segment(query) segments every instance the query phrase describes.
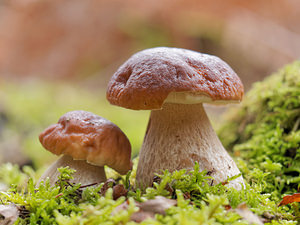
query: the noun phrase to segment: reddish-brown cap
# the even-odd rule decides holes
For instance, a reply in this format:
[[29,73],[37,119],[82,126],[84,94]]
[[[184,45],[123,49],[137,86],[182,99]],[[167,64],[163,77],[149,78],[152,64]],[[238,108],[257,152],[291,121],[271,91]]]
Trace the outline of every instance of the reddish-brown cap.
[[111,122],[101,117],[89,112],[83,111],[71,111],[62,116],[59,120],[57,124],[52,125],[40,134],[39,139],[42,145],[49,151],[57,155],[61,155],[62,154],[71,156],[76,160],[84,160],[93,165],[103,166],[107,165],[122,174],[124,174],[130,170],[132,166],[131,157],[131,146],[129,141],[125,134],[120,129],[120,128]]
[[113,76],[108,84],[107,95],[108,101],[112,104],[132,109],[157,109],[161,108],[164,102],[191,104],[205,102],[221,103],[230,102],[238,102],[242,99],[244,90],[242,82],[230,66],[219,58],[215,56],[200,53],[189,50],[175,48],[161,47],[147,49],[135,54],[122,65]]

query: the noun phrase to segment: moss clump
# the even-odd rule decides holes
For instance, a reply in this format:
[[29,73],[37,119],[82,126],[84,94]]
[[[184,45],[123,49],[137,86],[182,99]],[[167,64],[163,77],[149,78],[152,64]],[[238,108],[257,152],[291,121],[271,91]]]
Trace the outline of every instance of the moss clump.
[[[103,192],[103,183],[83,189],[79,184],[70,184],[68,179],[72,179],[72,175],[73,171],[67,168],[63,168],[59,169],[61,173],[59,180],[54,187],[50,187],[48,182],[42,184],[37,188],[34,184],[32,178],[29,178],[28,185],[20,191],[13,187],[9,190],[5,192],[0,192],[0,197],[3,204],[9,204],[14,203],[18,207],[20,214],[18,219],[14,224],[61,224],[65,225],[78,224],[137,224],[137,222],[132,220],[133,214],[139,211],[138,204],[145,202],[158,196],[163,196],[167,199],[175,199],[177,204],[170,207],[161,213],[142,221],[141,224],[209,224],[213,225],[230,224],[252,224],[249,220],[238,213],[237,209],[241,203],[246,204],[249,210],[256,214],[255,217],[263,221],[267,224],[292,224],[296,225],[298,217],[297,212],[293,212],[286,206],[277,208],[278,203],[270,199],[270,194],[260,194],[267,184],[263,178],[267,175],[258,170],[248,174],[252,181],[251,187],[247,182],[245,189],[240,191],[227,187],[222,184],[211,186],[211,177],[207,176],[205,171],[199,172],[199,165],[196,164],[194,170],[188,172],[184,170],[176,171],[172,173],[165,171],[164,174],[158,176],[153,186],[148,188],[143,192],[130,186],[129,173],[125,178],[121,177],[117,181],[130,191],[125,195],[113,200],[113,193],[114,189],[110,188]],[[116,212],[117,208],[124,204],[127,206]]]
[[264,191],[268,193],[272,193],[273,197],[277,198],[284,193],[292,193],[299,191],[300,185],[300,61],[295,62],[286,66],[278,72],[272,75],[263,81],[255,84],[252,90],[248,92],[240,108],[230,111],[228,115],[228,119],[224,126],[219,130],[219,135],[226,148],[234,151],[235,156],[241,157],[247,165],[239,164],[246,177],[248,169],[258,168],[270,175],[265,177],[268,185]]

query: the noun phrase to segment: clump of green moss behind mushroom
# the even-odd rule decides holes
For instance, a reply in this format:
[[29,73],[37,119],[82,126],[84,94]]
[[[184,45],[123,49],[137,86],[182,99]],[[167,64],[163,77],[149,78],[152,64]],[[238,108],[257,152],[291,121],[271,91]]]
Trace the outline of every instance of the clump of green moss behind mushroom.
[[240,108],[230,111],[227,116],[227,121],[219,131],[220,138],[225,147],[234,151],[235,156],[239,156],[246,161],[248,167],[240,165],[242,171],[257,168],[270,173],[266,178],[268,186],[265,192],[272,192],[274,197],[279,196],[284,193],[291,193],[299,191],[300,185],[300,61],[296,61],[280,70],[263,81],[255,84],[251,91],[248,92]]

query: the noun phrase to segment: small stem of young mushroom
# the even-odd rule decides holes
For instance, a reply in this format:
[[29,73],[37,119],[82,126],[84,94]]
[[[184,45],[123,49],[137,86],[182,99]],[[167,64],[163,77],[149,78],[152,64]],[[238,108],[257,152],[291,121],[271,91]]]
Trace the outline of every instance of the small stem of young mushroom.
[[93,183],[100,183],[105,181],[106,179],[105,171],[103,166],[96,166],[89,164],[84,160],[73,160],[71,156],[64,155],[61,157],[50,166],[44,173],[39,180],[38,184],[43,180],[45,181],[47,177],[49,177],[50,183],[51,186],[55,186],[54,185],[57,180],[60,173],[59,173],[57,169],[61,167],[65,167],[68,166],[72,169],[74,169],[77,171],[72,175],[75,178],[70,182],[76,183],[80,183],[83,185],[87,185]]
[[[240,173],[235,163],[224,148],[212,127],[204,109],[202,104],[173,104],[165,103],[162,110],[152,110],[148,126],[142,147],[139,154],[139,162],[137,172],[136,181],[138,185],[143,187],[151,185],[155,173],[159,173],[163,170],[167,169],[172,172],[173,171],[182,169],[193,170],[196,161],[199,163],[200,170],[207,170],[210,176],[214,177],[214,184],[224,181],[231,177]],[[243,179],[240,177],[228,183],[237,189],[241,188],[240,182],[243,186]]]

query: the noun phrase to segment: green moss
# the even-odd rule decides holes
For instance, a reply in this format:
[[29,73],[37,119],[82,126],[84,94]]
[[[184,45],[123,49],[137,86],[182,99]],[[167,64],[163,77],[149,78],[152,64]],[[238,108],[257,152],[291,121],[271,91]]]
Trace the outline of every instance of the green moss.
[[[28,185],[20,191],[14,187],[5,192],[0,192],[0,197],[3,204],[13,203],[22,209],[21,214],[18,220],[15,224],[62,224],[66,225],[77,224],[137,224],[130,219],[132,214],[138,211],[137,202],[143,202],[156,197],[154,196],[163,196],[177,200],[177,205],[173,206],[166,210],[164,215],[160,214],[156,214],[155,218],[150,218],[144,221],[140,224],[209,224],[213,225],[226,224],[249,224],[249,222],[240,216],[235,209],[240,203],[245,203],[250,210],[260,217],[267,212],[272,218],[265,221],[271,224],[296,224],[296,218],[286,206],[278,208],[278,203],[270,199],[270,195],[261,193],[266,186],[266,182],[264,180],[265,174],[257,169],[257,170],[251,174],[252,185],[246,183],[246,189],[239,191],[225,186],[221,184],[210,186],[211,178],[207,176],[205,171],[199,172],[199,167],[196,163],[194,170],[188,172],[183,170],[172,173],[165,171],[163,175],[159,175],[159,181],[142,193],[139,189],[136,190],[131,186],[126,198],[122,197],[116,200],[112,200],[112,188],[108,189],[104,196],[99,193],[103,184],[82,189],[79,184],[71,184],[67,181],[72,178],[73,171],[67,168],[62,168],[58,170],[62,173],[55,187],[50,187],[48,181],[39,185],[39,187],[35,187],[33,180],[29,178]],[[115,213],[116,208],[126,201],[128,208]],[[119,182],[124,184],[129,187],[128,176],[119,179]],[[228,205],[232,208],[228,211]]]
[[300,61],[297,61],[292,64],[288,65],[276,73],[265,79],[264,81],[254,84],[252,90],[248,92],[240,108],[233,110],[227,115],[228,119],[224,126],[219,130],[219,135],[226,148],[234,151],[235,156],[241,157],[248,165],[240,167],[245,174],[252,169],[257,168],[269,174],[265,177],[267,184],[265,191],[272,194],[275,199],[281,196],[281,194],[298,192],[300,186]]

